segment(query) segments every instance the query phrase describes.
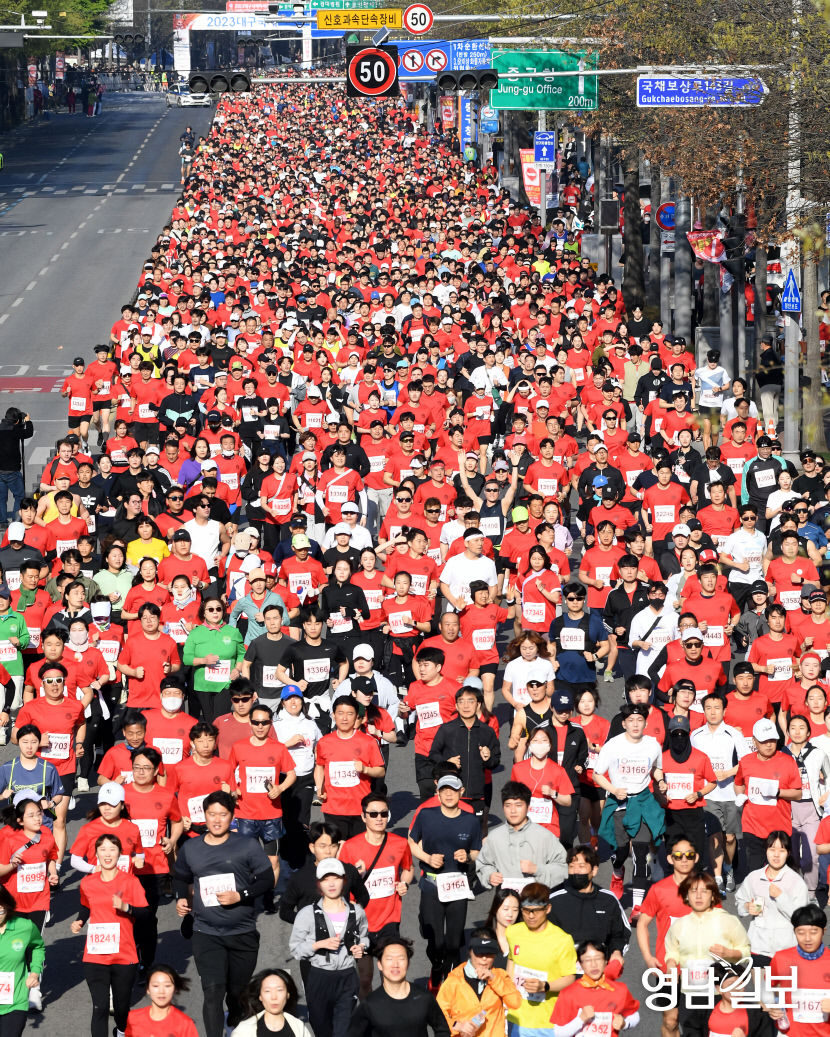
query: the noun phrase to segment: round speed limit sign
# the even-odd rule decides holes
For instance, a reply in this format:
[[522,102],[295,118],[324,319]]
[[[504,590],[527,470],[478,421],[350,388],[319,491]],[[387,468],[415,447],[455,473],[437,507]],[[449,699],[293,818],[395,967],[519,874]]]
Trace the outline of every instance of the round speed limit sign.
[[398,91],[397,68],[397,48],[369,47],[371,48],[347,48],[347,96],[370,96],[375,97],[397,95]]
[[433,25],[434,18],[432,11],[426,4],[420,3],[415,3],[407,7],[402,16],[403,28],[412,35],[422,35],[430,31]]

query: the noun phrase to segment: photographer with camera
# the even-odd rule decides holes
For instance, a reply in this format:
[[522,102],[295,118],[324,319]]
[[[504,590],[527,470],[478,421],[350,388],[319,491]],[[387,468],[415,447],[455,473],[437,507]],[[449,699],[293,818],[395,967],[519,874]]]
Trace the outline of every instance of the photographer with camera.
[[[5,530],[10,522],[18,517],[20,504],[24,494],[24,472],[23,442],[32,437],[34,429],[29,415],[14,407],[9,407],[0,424],[0,530]],[[10,516],[7,506],[9,493],[13,502]]]

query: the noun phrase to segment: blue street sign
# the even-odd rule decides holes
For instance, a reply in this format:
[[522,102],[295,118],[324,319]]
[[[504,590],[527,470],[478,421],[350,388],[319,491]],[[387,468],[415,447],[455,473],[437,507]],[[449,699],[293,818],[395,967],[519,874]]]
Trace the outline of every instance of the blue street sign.
[[[482,106],[480,110],[479,124],[481,133],[495,134],[499,133],[499,112],[491,107],[487,106]],[[828,216],[828,229],[830,226],[830,216]],[[830,234],[829,228],[828,234]]]
[[473,100],[462,97],[460,104],[460,129],[459,140],[462,148],[468,143],[475,142],[475,133],[473,119]]
[[441,72],[491,67],[491,48],[488,40],[463,40],[453,41],[431,40],[398,40],[388,42],[395,43],[398,47],[399,79],[411,82],[431,82]]
[[534,163],[555,163],[556,159],[556,131],[538,131],[534,133]]
[[722,77],[672,77],[664,75],[638,76],[637,83],[637,107],[670,107],[674,108],[708,106],[756,106],[763,103],[768,89],[760,78]]
[[802,302],[800,292],[796,282],[793,270],[790,270],[786,280],[783,292],[781,298],[781,311],[784,313],[800,313],[802,308]]

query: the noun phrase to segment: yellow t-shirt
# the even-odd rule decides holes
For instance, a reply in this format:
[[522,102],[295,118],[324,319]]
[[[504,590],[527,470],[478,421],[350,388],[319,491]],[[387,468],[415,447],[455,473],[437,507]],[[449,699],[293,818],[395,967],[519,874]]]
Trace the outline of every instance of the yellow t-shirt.
[[146,557],[153,558],[158,564],[171,553],[163,540],[154,537],[147,541],[136,538],[128,543],[126,555],[128,564],[138,566],[141,560]]
[[506,935],[509,946],[508,959],[513,962],[512,977],[523,996],[520,1008],[508,1011],[508,1021],[523,1027],[553,1029],[550,1020],[557,997],[556,993],[525,995],[521,981],[523,976],[540,978],[550,983],[568,975],[574,975],[578,971],[574,941],[568,934],[549,921],[543,929],[531,931],[523,921],[507,928]]

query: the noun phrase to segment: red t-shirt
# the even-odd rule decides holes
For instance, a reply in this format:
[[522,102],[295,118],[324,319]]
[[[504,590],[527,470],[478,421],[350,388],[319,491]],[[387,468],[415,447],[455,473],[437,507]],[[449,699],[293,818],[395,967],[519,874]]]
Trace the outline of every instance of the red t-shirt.
[[[471,669],[479,667],[481,660],[471,641],[462,636],[451,643],[447,643],[441,634],[425,639],[419,647],[418,652],[426,646],[437,648],[446,654],[441,673],[442,677],[461,683],[469,674]],[[417,651],[415,656],[417,660]]]
[[129,1013],[125,1033],[127,1037],[198,1037],[197,1026],[191,1018],[175,1006],[171,1006],[166,1018],[162,1021],[154,1021],[150,1016],[150,1006],[139,1009],[132,1009]]
[[133,932],[133,918],[116,910],[111,903],[115,894],[132,907],[147,907],[147,901],[143,888],[135,875],[118,871],[113,881],[105,882],[99,872],[85,875],[80,884],[80,903],[91,911],[86,927],[86,942],[83,957],[83,961],[101,965],[118,965],[136,964],[138,959]]
[[184,712],[180,712],[172,717],[166,717],[160,709],[146,709],[145,714],[147,724],[145,742],[159,751],[168,770],[181,762],[186,757],[190,755],[190,744],[189,731],[198,722],[195,718]]
[[143,853],[140,830],[133,822],[125,818],[120,819],[115,826],[107,825],[100,817],[84,824],[78,833],[71,847],[70,853],[83,858],[91,864],[98,864],[95,843],[101,835],[115,835],[122,845],[122,853],[118,861],[119,869],[126,872],[132,870],[131,858],[136,854]]
[[455,696],[458,689],[458,683],[444,676],[442,671],[441,680],[433,685],[428,685],[418,679],[410,685],[404,700],[407,706],[417,714],[414,742],[414,751],[416,756],[428,756],[437,731],[440,726],[456,716]]
[[717,781],[709,757],[699,750],[692,747],[689,759],[683,763],[679,763],[673,759],[670,752],[664,751],[662,758],[662,768],[668,788],[666,796],[669,808],[673,810],[681,810],[702,809],[702,800],[692,805],[685,801],[685,796],[692,792],[699,792],[706,783]]
[[747,658],[748,662],[764,666],[771,664],[775,665],[775,673],[771,676],[767,674],[760,674],[759,691],[767,695],[770,701],[777,703],[781,701],[784,690],[792,676],[793,659],[798,655],[798,640],[793,634],[784,634],[780,640],[774,640],[769,633],[755,639],[751,645]]
[[353,762],[360,761],[368,767],[383,767],[383,759],[376,739],[357,730],[348,738],[342,738],[336,731],[322,737],[316,746],[316,763],[324,768],[323,790],[327,796],[322,806],[324,813],[345,816],[359,816],[361,812],[361,800],[370,790],[371,782],[364,772],[357,772]]
[[223,783],[232,786],[233,778],[233,769],[228,761],[220,757],[214,757],[205,765],[197,763],[195,757],[190,756],[174,769],[167,787],[176,793],[180,809],[184,815],[190,817],[192,823],[204,824],[204,813],[202,805],[206,796],[216,791],[221,791]]
[[528,813],[528,819],[542,825],[559,838],[560,832],[559,817],[554,800],[541,793],[542,787],[549,785],[555,794],[572,795],[575,791],[572,782],[562,767],[552,759],[545,760],[543,768],[533,769],[531,758],[513,765],[510,780],[520,782],[530,789],[532,797]]
[[[825,945],[821,957],[814,960],[807,960],[799,954],[797,947],[793,946],[778,952],[773,956],[770,968],[773,986],[790,986],[791,969],[795,967],[797,980],[793,993],[786,995],[787,1004],[794,1002],[795,1010],[788,1010],[787,1015],[790,1022],[789,1037],[827,1037],[828,1022],[805,1022],[794,1019],[796,1013],[820,1015],[820,1001],[826,997],[830,981],[830,949]],[[775,977],[786,977],[777,983]]]
[[[401,922],[402,900],[395,889],[395,884],[400,880],[401,872],[413,868],[413,861],[407,840],[392,833],[387,833],[386,843],[370,874],[364,881],[370,900],[365,909],[370,933],[377,933],[387,924]],[[355,865],[362,860],[365,870],[375,859],[379,848],[369,843],[364,833],[348,839],[343,845],[339,855],[341,861]]]
[[144,667],[144,678],[128,677],[128,707],[158,709],[161,704],[159,686],[165,676],[164,663],[179,663],[179,657],[176,644],[171,637],[162,633],[155,639],[150,639],[140,630],[130,634],[119,658],[119,662],[133,669]]
[[740,698],[734,693],[727,696],[724,718],[725,722],[731,726],[738,729],[747,738],[751,738],[753,725],[762,718],[772,716],[772,709],[768,696],[760,691],[753,691],[747,699]]
[[61,776],[75,774],[76,768],[75,744],[77,731],[84,723],[84,706],[76,699],[67,697],[54,704],[44,696],[34,699],[22,707],[17,716],[15,725],[18,730],[26,724],[35,724],[44,737],[49,736],[49,744],[41,748],[38,754],[41,758],[52,762]]
[[47,870],[48,861],[57,861],[57,848],[52,832],[45,826],[41,826],[39,843],[28,845],[29,839],[24,831],[7,825],[0,830],[0,858],[5,864],[22,847],[28,847],[23,851],[21,864],[2,879],[2,884],[14,896],[18,911],[23,913],[49,911],[51,888],[48,883]]
[[263,820],[282,818],[281,798],[270,800],[265,786],[265,782],[273,782],[276,786],[280,781],[280,775],[294,771],[295,764],[286,747],[276,739],[269,739],[262,745],[253,745],[249,739],[236,741],[231,750],[228,761],[231,770],[235,772],[235,779],[232,783],[233,790],[238,793],[236,816],[244,818]]
[[[590,1004],[596,1013],[620,1014],[625,1018],[639,1011],[639,1002],[634,998],[625,983],[604,979],[602,985],[598,986],[584,976],[564,989],[557,998],[551,1017],[551,1022],[563,1026],[571,1022],[586,1004]],[[590,1033],[590,1025],[585,1029]]]
[[669,928],[673,922],[691,913],[691,908],[683,902],[678,892],[679,885],[675,881],[673,875],[669,875],[651,886],[642,905],[642,913],[655,919],[657,929],[655,955],[662,967],[665,963],[665,938]]
[[155,784],[146,792],[139,792],[133,782],[125,786],[125,800],[131,819],[139,828],[141,835],[141,842],[145,856],[145,864],[141,872],[142,876],[154,874],[166,874],[170,871],[168,859],[160,844],[161,838],[166,835],[167,822],[175,823],[181,821],[181,815],[175,793],[165,786]]
[[802,789],[802,783],[799,768],[792,756],[777,752],[770,760],[761,760],[755,752],[740,760],[734,782],[735,786],[744,786],[748,799],[742,811],[742,830],[763,839],[772,831],[780,830],[792,834],[792,814],[790,801],[773,798],[780,789]]

